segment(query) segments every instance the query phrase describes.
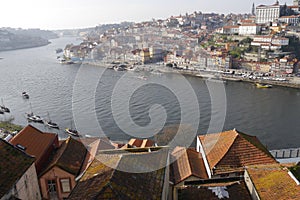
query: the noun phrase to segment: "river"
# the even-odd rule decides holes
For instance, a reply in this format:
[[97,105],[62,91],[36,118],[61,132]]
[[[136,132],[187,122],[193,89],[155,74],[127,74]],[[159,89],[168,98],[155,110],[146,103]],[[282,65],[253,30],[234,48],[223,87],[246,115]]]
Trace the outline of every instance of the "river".
[[[209,82],[199,78],[188,76],[184,77],[178,74],[162,74],[146,72],[126,72],[110,70],[104,68],[84,64],[80,65],[61,65],[56,58],[55,49],[62,48],[69,43],[80,43],[73,38],[60,38],[51,41],[49,45],[36,48],[0,52],[0,72],[1,76],[0,97],[5,105],[11,109],[11,114],[0,115],[0,119],[4,120],[14,116],[14,123],[24,125],[28,123],[23,114],[31,111],[45,118],[50,116],[51,120],[59,124],[61,130],[49,129],[41,124],[32,124],[45,132],[57,132],[62,139],[68,136],[63,132],[64,128],[74,126],[82,133],[89,135],[105,135],[114,140],[126,140],[133,136],[138,136],[140,130],[140,137],[153,136],[151,127],[158,131],[164,126],[176,125],[181,123],[196,126],[197,134],[203,134],[223,130],[227,130],[235,128],[240,131],[258,137],[264,145],[271,149],[299,147],[300,141],[300,90],[277,87],[270,89],[258,89],[253,84],[230,82],[222,83],[213,81]],[[27,100],[23,99],[21,94],[25,90],[31,97]],[[201,108],[198,114],[197,107]],[[155,69],[162,67],[156,66]]]

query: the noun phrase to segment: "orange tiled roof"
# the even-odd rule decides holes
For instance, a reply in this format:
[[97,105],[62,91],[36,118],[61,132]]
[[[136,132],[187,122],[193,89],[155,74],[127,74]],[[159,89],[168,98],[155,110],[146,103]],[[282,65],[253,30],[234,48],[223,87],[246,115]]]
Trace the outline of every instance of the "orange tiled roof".
[[176,184],[177,184],[189,177],[194,176],[200,179],[207,179],[208,177],[201,154],[195,150],[191,148],[187,149],[183,147],[176,147],[171,154],[171,159],[175,159],[175,160],[171,165],[171,180]]
[[25,151],[26,153],[35,157],[36,158],[36,162],[39,162],[43,155],[45,154],[49,147],[53,145],[54,143],[58,145],[58,138],[57,134],[51,133],[45,133],[30,125],[28,125],[19,132],[16,136],[11,139],[10,143],[16,146],[17,145],[19,144],[26,148]]
[[223,171],[227,168],[229,171],[233,168],[239,168],[244,166],[262,164],[273,164],[277,162],[272,156],[269,152],[260,142],[255,136],[251,136],[234,130],[222,132],[221,133],[202,135],[204,136],[199,136],[200,141],[203,146],[210,168],[214,170],[217,174],[218,170]]
[[7,142],[1,139],[0,140],[0,198],[1,198],[12,189],[13,189],[14,184],[18,181],[33,163],[35,159]]
[[68,139],[64,141],[57,151],[53,156],[50,162],[47,166],[46,171],[45,169],[41,175],[43,175],[44,174],[53,167],[56,166],[76,176],[80,173],[80,170],[85,160],[87,154],[87,150],[85,146],[79,141],[76,140],[71,137],[68,138]]
[[268,200],[300,200],[300,186],[296,184],[296,183],[291,177],[288,173],[289,172],[287,168],[277,164],[273,165],[260,165],[248,167],[246,169],[261,199]]
[[154,141],[147,139],[137,139],[133,138],[127,143],[131,146],[135,147],[139,147],[143,148],[146,147],[150,147],[154,145]]

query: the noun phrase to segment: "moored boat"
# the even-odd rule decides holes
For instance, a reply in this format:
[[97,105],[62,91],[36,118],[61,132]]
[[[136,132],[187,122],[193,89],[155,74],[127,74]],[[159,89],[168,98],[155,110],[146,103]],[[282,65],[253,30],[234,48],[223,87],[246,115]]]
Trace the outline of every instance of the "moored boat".
[[256,87],[259,88],[272,88],[273,86],[269,84],[256,83]]
[[77,130],[76,129],[66,128],[65,131],[67,134],[77,137],[79,137],[79,134]]
[[58,124],[55,123],[50,120],[44,120],[44,124],[48,126],[50,128],[59,129],[59,128]]
[[5,112],[10,113],[10,109],[8,107],[4,106],[3,101],[3,99],[1,99],[2,105],[0,107],[1,110]]
[[36,115],[35,116],[32,112],[30,113],[26,113],[25,116],[29,122],[43,123],[43,120],[40,116]]
[[29,94],[26,92],[22,92],[22,97],[25,99],[29,99]]
[[45,120],[43,121],[45,125],[49,127],[50,128],[59,129],[59,128],[58,124],[51,121],[50,117],[49,112],[47,112],[48,118],[48,120]]

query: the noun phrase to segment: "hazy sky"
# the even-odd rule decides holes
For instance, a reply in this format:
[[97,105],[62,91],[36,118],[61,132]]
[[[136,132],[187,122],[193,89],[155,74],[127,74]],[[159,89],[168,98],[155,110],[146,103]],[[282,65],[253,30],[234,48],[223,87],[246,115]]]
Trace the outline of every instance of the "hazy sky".
[[[276,0],[187,0],[102,0],[2,0],[1,4],[0,21],[0,27],[29,28],[56,29],[71,28],[92,27],[99,24],[112,23],[117,23],[123,21],[132,21],[139,22],[154,19],[164,19],[170,16],[194,12],[196,11],[222,13],[226,14],[231,13],[249,13],[254,2],[255,5],[264,4],[273,4]],[[292,0],[280,1],[281,4],[292,4]]]

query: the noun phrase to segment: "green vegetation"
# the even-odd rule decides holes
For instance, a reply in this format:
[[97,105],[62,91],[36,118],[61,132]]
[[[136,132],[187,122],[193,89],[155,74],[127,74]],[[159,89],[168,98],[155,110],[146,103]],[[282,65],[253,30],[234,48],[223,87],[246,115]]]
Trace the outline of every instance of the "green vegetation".
[[282,49],[284,52],[294,52],[298,60],[299,58],[300,60],[300,42],[299,38],[295,37],[288,37],[289,39],[289,45],[287,46],[283,46]]
[[12,124],[11,122],[0,122],[0,128],[11,132],[15,131],[19,131],[23,129],[23,127],[19,125]]
[[300,180],[300,166],[296,165],[289,168],[289,169],[297,179],[298,180]]

